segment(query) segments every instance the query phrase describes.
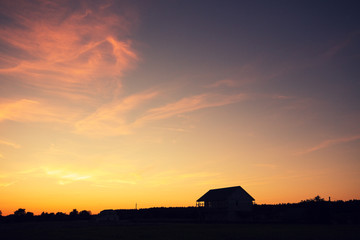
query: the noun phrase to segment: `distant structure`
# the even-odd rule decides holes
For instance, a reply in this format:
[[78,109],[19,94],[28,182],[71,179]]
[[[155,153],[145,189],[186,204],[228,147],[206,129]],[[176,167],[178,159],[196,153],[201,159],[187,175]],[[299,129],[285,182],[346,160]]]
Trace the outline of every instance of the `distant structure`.
[[231,187],[215,189],[210,190],[197,200],[197,207],[204,208],[204,214],[206,219],[210,219],[214,220],[218,219],[237,220],[241,216],[247,213],[252,211],[253,204],[255,200],[251,195],[246,192],[243,188],[239,186],[234,186],[236,187]]
[[97,222],[115,222],[119,221],[119,219],[118,215],[116,211],[111,209],[101,211],[97,216],[96,219]]

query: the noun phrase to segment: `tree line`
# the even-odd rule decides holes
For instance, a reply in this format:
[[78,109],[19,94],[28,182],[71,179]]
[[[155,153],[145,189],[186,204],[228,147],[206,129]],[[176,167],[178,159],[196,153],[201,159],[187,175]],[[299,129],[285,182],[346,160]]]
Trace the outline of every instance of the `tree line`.
[[[242,222],[253,223],[356,223],[360,223],[360,200],[338,201],[327,201],[319,196],[310,199],[304,200],[298,203],[268,204],[254,204],[253,208],[251,212],[237,212],[237,220]],[[68,214],[61,212],[53,213],[43,212],[39,215],[35,215],[31,212],[27,212],[24,208],[17,209],[14,213],[7,216],[2,216],[0,210],[0,222],[44,221],[64,221],[83,220],[110,221],[146,221],[151,220],[172,221],[177,220],[194,222],[201,221],[208,219],[222,221],[227,218],[223,218],[220,216],[227,216],[227,213],[223,214],[221,209],[215,209],[215,212],[210,209],[194,207],[162,207],[158,208],[132,209],[104,210],[93,216],[90,211],[85,210],[79,211],[75,208]],[[214,214],[217,214],[214,218]]]
[[53,213],[43,212],[39,215],[34,215],[34,213],[32,212],[27,212],[25,208],[20,208],[13,212],[15,213],[6,216],[2,216],[2,212],[0,210],[0,218],[4,221],[10,222],[29,221],[46,221],[67,220],[88,220],[92,217],[91,211],[83,210],[79,212],[77,209],[74,209],[68,214],[61,212]]

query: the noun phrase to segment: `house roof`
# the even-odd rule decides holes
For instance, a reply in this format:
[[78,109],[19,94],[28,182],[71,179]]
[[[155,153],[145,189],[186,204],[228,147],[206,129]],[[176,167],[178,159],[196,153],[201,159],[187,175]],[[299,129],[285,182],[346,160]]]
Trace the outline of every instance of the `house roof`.
[[234,192],[239,191],[244,197],[249,199],[250,200],[254,201],[255,199],[245,191],[242,187],[238,186],[234,186],[236,187],[229,187],[225,188],[213,189],[210,190],[197,200],[197,202],[208,201],[222,201],[228,199]]

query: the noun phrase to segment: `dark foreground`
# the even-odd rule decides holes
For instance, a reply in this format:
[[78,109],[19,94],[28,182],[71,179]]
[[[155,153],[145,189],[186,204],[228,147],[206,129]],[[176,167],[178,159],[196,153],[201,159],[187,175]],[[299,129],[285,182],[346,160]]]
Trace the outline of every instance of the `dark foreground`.
[[332,225],[316,224],[223,224],[177,223],[150,223],[102,224],[93,222],[81,221],[74,222],[34,222],[12,223],[4,223],[0,224],[0,239],[74,239],[78,240],[87,239],[145,239],[149,240],[154,239],[175,239],[197,240],[204,239],[219,239],[223,240],[238,239],[246,240],[249,239],[255,240],[260,239],[328,239],[360,239],[360,224],[336,224]]

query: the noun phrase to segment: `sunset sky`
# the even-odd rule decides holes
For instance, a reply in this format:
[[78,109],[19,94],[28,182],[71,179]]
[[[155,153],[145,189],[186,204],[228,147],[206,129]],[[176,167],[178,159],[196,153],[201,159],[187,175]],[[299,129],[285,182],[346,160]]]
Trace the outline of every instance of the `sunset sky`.
[[194,206],[197,199],[209,189],[241,185],[259,204],[296,202],[317,196],[339,200],[360,199],[360,19],[358,1],[210,1],[206,0],[122,1],[36,1],[0,0],[0,211],[7,216],[20,207],[39,215],[42,211],[69,213],[72,209],[87,210],[97,213],[104,209],[135,208],[159,207]]

